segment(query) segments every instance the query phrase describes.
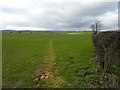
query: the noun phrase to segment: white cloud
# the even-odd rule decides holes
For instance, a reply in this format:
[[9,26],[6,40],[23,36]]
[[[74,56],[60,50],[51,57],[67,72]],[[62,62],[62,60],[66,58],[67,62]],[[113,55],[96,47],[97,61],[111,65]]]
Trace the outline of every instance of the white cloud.
[[[68,30],[77,29],[88,28],[91,23],[98,19],[105,24],[104,26],[108,28],[114,28],[114,26],[116,26],[117,22],[116,24],[117,17],[116,19],[114,18],[118,15],[117,14],[115,10],[119,7],[117,7],[117,3],[94,2],[89,2],[86,0],[84,2],[77,0],[74,1],[72,0],[67,1],[63,0],[1,0],[0,3],[0,17],[3,17],[1,18],[0,19],[0,28],[3,29],[7,29],[5,28],[12,29],[37,29],[35,30],[42,29],[57,29],[61,30],[64,29]],[[91,0],[93,1],[95,0]],[[107,21],[107,25],[106,23]]]
[[[19,27],[18,25],[18,27],[10,25],[9,25],[4,29],[8,29],[12,28],[14,30],[33,30],[37,31],[40,30],[45,31],[43,30],[48,30],[48,28],[40,28],[30,27],[26,27],[22,26],[24,27]],[[51,30],[50,28],[49,30]]]
[[99,20],[102,22],[103,26],[104,27],[109,28],[113,28],[113,29],[118,27],[118,10],[113,11],[109,12],[108,12],[103,15],[98,17],[98,21]]

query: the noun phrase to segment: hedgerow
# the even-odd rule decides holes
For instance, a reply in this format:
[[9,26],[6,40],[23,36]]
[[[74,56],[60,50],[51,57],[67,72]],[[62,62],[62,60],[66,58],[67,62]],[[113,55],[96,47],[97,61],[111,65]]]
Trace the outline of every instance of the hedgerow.
[[[92,36],[94,45],[96,52],[97,58],[100,64],[100,66],[102,69],[104,74],[102,78],[103,78],[105,82],[111,82],[108,84],[110,84],[114,87],[118,87],[120,83],[120,31],[108,31],[104,32],[100,32],[99,34],[95,34]],[[109,77],[108,75],[109,73]],[[117,79],[116,77],[117,75]]]

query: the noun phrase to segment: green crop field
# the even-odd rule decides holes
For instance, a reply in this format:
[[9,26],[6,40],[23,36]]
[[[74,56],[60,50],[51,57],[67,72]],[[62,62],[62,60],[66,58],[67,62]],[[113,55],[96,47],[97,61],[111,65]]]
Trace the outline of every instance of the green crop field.
[[[2,50],[3,58],[2,62],[3,70],[3,87],[23,87],[21,88],[30,87],[30,88],[37,87],[42,87],[63,88],[97,88],[101,86],[97,83],[100,81],[100,76],[98,72],[99,68],[98,62],[94,62],[90,60],[90,59],[94,57],[95,54],[93,53],[94,49],[92,45],[91,33],[89,32],[78,32],[78,34],[77,35],[74,31],[72,35],[70,32],[60,32],[53,32],[57,34],[43,33],[19,33],[15,32],[11,33],[7,32],[3,32],[3,36],[2,41],[3,39],[2,46]],[[51,72],[49,78],[45,80],[41,79],[36,81],[34,81],[34,77],[40,73],[42,72]]]

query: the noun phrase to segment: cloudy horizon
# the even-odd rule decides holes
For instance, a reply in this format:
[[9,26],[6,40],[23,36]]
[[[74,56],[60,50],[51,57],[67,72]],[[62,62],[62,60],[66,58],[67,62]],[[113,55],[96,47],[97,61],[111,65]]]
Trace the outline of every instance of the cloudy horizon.
[[117,29],[118,27],[118,3],[116,2],[86,2],[70,1],[72,2],[66,1],[57,2],[53,1],[54,2],[47,1],[47,2],[40,0],[42,1],[36,0],[11,0],[11,2],[9,2],[6,0],[2,0],[0,4],[0,17],[3,17],[1,18],[0,19],[0,30],[8,29],[17,30],[88,30],[90,29],[90,25],[96,21],[100,20],[102,24],[102,28],[100,28],[104,30],[113,29]]

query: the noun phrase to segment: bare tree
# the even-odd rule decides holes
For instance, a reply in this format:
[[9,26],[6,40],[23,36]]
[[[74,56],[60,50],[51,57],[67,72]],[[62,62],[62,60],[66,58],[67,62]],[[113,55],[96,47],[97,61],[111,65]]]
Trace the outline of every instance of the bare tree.
[[100,21],[96,21],[95,23],[91,25],[91,29],[93,30],[93,34],[97,34],[97,33],[100,29],[102,25]]
[[94,34],[95,32],[95,24],[93,24],[92,23],[91,28]]

